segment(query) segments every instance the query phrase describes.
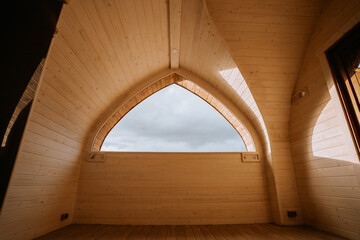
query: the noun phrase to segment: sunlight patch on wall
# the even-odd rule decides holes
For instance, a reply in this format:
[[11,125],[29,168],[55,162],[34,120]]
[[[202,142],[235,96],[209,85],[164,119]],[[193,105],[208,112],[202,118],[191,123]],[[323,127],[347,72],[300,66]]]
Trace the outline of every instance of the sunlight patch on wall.
[[322,110],[315,123],[311,137],[311,147],[313,156],[326,159],[340,160],[345,161],[351,161],[345,157],[348,154],[347,147],[345,144],[345,139],[341,130],[339,123],[336,119],[336,115],[337,113],[334,105],[331,99]]
[[218,72],[221,76],[237,93],[245,103],[248,106],[258,119],[261,126],[266,136],[268,149],[270,152],[270,143],[266,127],[262,116],[259,109],[243,76],[237,67],[233,68],[232,68],[224,70]]

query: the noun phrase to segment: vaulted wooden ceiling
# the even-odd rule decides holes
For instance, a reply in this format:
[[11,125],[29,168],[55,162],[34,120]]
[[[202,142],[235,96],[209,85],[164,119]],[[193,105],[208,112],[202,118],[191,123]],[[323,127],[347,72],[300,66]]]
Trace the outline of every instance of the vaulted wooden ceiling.
[[285,218],[286,206],[290,204],[295,208],[301,209],[299,203],[297,194],[289,142],[289,118],[294,85],[298,77],[307,45],[326,1],[320,0],[307,1],[297,0],[253,1],[245,0],[241,1],[231,0],[205,0],[209,13],[221,36],[225,39],[233,59],[243,75],[264,118],[273,151],[271,155],[273,172],[276,183],[272,191],[277,193],[269,195],[279,201],[280,214],[278,222],[283,222]]
[[[91,144],[83,145],[92,141],[91,136],[119,105],[121,101],[145,87],[150,82],[174,72],[191,79],[200,78],[230,100],[246,117],[244,124],[254,126],[261,138],[268,157],[271,173],[269,178],[270,192],[274,202],[278,202],[279,214],[276,221],[284,223],[280,219],[285,218],[286,208],[290,206],[300,212],[289,142],[289,117],[293,87],[298,75],[306,47],[325,2],[321,0],[302,1],[298,0],[275,0],[270,2],[245,0],[239,1],[203,0],[138,0],[134,1],[120,0],[75,0],[65,5],[59,20],[57,33],[54,38],[46,63],[46,68],[40,88],[40,95],[34,109],[38,119],[33,121],[43,121],[42,116],[47,116],[51,121],[59,123],[68,137],[75,141],[74,146],[81,146],[82,151],[89,150]],[[281,168],[275,165],[281,162]]]
[[[57,68],[66,68],[61,71],[53,70],[53,74],[62,79],[72,80],[70,84],[82,93],[77,97],[82,97],[81,109],[91,114],[88,124],[102,115],[104,110],[110,107],[122,96],[146,79],[160,72],[164,72],[177,61],[176,67],[204,79],[218,89],[225,93],[251,117],[256,120],[260,114],[243,79],[230,55],[225,42],[215,29],[202,1],[178,0],[168,2],[163,0],[145,1],[121,1],[107,0],[105,1],[72,1],[64,7],[62,14],[59,20],[58,29],[49,58],[48,65]],[[174,4],[175,14],[168,14]],[[178,17],[173,19],[173,15]],[[225,74],[221,73],[228,70]]]

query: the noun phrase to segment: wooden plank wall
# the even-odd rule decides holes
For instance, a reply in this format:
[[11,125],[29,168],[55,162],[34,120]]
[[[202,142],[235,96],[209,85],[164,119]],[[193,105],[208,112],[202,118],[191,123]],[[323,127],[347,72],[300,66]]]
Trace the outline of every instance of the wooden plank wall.
[[200,0],[183,0],[181,32],[180,61],[182,69],[192,73],[207,81],[228,96],[241,110],[257,128],[265,144],[267,135],[265,126],[260,112],[250,91],[246,82],[233,59],[223,38],[218,32],[207,11],[204,2]]
[[323,52],[360,20],[360,8],[359,1],[342,1],[338,0],[330,3],[324,10],[317,27],[313,35],[305,56],[299,78],[295,88],[294,94],[306,89],[309,95],[292,103],[290,127],[290,134],[292,155],[295,166],[297,181],[301,202],[303,208],[305,224],[351,239],[360,239],[360,166],[351,139],[348,135],[348,131],[345,119],[343,115],[331,77],[331,73]]
[[[84,147],[93,123],[117,99],[129,89],[148,76],[169,66],[168,45],[168,14],[166,1],[156,0],[152,1],[141,1],[135,6],[132,1],[107,1],[72,1],[64,6],[57,27],[57,33],[54,37],[50,51],[46,60],[44,74],[38,89],[38,93],[31,111],[6,198],[0,218],[0,239],[30,239],[63,226],[72,222],[79,171]],[[69,219],[61,222],[60,213],[69,213]],[[145,7],[149,14],[144,14]]]
[[[274,203],[274,213],[278,212],[274,219],[277,224],[302,224],[302,214],[297,189],[294,169],[291,157],[289,138],[289,117],[291,106],[291,94],[300,69],[302,58],[317,20],[325,3],[323,0],[317,0],[305,2],[300,0],[277,0],[266,2],[259,0],[249,1],[227,0],[205,0],[210,15],[219,32],[225,40],[230,51],[232,57],[245,79],[260,111],[266,125],[270,143],[267,151],[269,170],[269,178],[271,190],[271,197]],[[288,218],[287,211],[298,211],[298,218]]]
[[[67,224],[59,221],[59,212],[72,211],[80,160],[85,149],[84,144],[99,119],[133,89],[149,77],[166,69],[170,65],[169,50],[168,2],[161,0],[147,1],[84,1],[72,1],[66,5],[59,20],[58,33],[54,41],[38,96],[32,110],[3,212],[0,218],[0,238],[29,238]],[[307,56],[296,91],[309,84],[309,97],[291,106],[290,100],[292,88],[297,78],[304,51],[319,15],[326,1],[311,1],[306,4],[302,1],[278,1],[274,4],[267,4],[262,1],[239,1],[210,0],[206,2],[214,20],[221,19],[215,22],[221,34],[220,36],[205,9],[203,1],[183,0],[180,47],[180,70],[198,75],[231,100],[253,122],[262,138],[270,162],[268,179],[275,205],[281,213],[278,223],[289,224],[301,223],[301,210],[299,205],[293,167],[289,149],[289,114],[291,110],[291,142],[298,175],[298,183],[303,196],[323,196],[312,193],[314,187],[302,182],[321,168],[304,167],[301,161],[312,162],[310,143],[316,138],[318,151],[336,154],[342,160],[354,158],[347,154],[344,145],[337,145],[339,131],[331,127],[336,121],[330,104],[319,121],[330,123],[326,136],[319,134],[314,138],[308,136],[315,125],[320,133],[323,126],[315,120],[325,106],[321,105],[329,99],[323,87],[315,51],[321,43],[342,26],[349,28],[347,13],[359,12],[355,1],[336,1],[328,7],[334,10],[346,7],[340,14],[331,13],[323,20]],[[351,211],[343,225],[342,230],[347,233],[358,224],[354,219],[356,203],[350,200]],[[348,162],[343,162],[345,168],[335,173],[343,172],[351,177],[342,180],[354,185],[357,163],[350,171]],[[294,221],[286,217],[286,210],[299,210],[299,217]],[[310,197],[301,202],[312,205],[307,209],[314,210]],[[340,220],[332,213],[328,224]],[[267,125],[271,142],[271,150],[267,131],[262,116]],[[320,220],[313,219],[313,226],[319,225]],[[247,81],[246,82],[238,70],[238,64]],[[270,219],[266,213],[261,220]],[[81,220],[81,209],[77,219]],[[307,222],[312,221],[308,215]]]
[[[89,134],[94,130],[94,123],[110,108],[117,104],[129,91],[151,76],[165,69],[170,65],[169,56],[169,47],[168,2],[162,0],[125,1],[72,1],[63,8],[49,55],[46,60],[44,72],[29,118],[24,137],[0,219],[0,239],[29,239],[65,225],[72,221],[79,167]],[[209,41],[201,35],[192,35],[194,31],[186,31],[189,35],[181,38],[197,44],[182,45],[186,58],[181,58],[185,66],[199,66],[200,61],[203,68],[199,67],[197,72],[202,73],[213,86],[220,88],[235,101],[238,97],[218,72],[234,65],[222,41],[211,42],[213,51],[209,52],[207,48],[197,48]],[[208,24],[193,16],[198,12],[190,12],[192,21],[182,27],[186,28]],[[63,222],[60,221],[60,213],[70,213],[70,219]],[[268,211],[261,220],[269,222]],[[192,1],[187,1],[186,9],[191,9]],[[197,56],[192,55],[193,48],[197,49]],[[196,57],[206,52],[201,59]],[[248,88],[243,83],[243,92]],[[184,59],[191,59],[187,65]],[[204,17],[204,11],[201,7],[202,17]],[[200,0],[193,4],[202,4]],[[243,103],[243,110],[248,106]],[[243,94],[248,98],[250,94]]]
[[34,99],[36,90],[37,89],[39,80],[42,72],[45,59],[42,59],[42,60],[35,71],[31,78],[16,107],[10,120],[3,138],[1,145],[3,147],[6,145],[7,139],[10,132],[17,118],[23,109]]
[[83,162],[81,170],[74,223],[111,224],[156,224],[162,225],[176,224],[226,224],[271,222],[271,216],[263,161],[242,163],[240,153],[115,153],[107,152],[105,156],[105,162]]
[[[262,116],[250,90],[247,83],[238,68],[220,31],[220,35],[206,8],[205,1],[183,0],[182,13],[180,57],[180,67],[204,79],[226,95],[235,104],[254,126],[260,136],[264,151],[270,151],[269,147],[270,145],[267,129]],[[267,162],[268,178],[271,195],[271,200],[273,207],[273,214],[279,216],[278,199],[277,201],[275,182],[273,175],[273,168],[271,165],[271,156],[267,156]],[[224,4],[220,3],[221,7]]]
[[[40,90],[35,98],[22,141],[0,218],[0,239],[30,239],[71,223],[74,209],[79,170],[82,154],[82,146],[86,133],[85,129],[87,124],[79,119],[80,112],[72,111],[76,106],[55,87],[60,81],[51,73],[55,70],[53,64],[49,63],[45,73],[46,80],[40,84]],[[61,213],[69,213],[69,220],[60,221]],[[79,99],[74,98],[73,102]]]

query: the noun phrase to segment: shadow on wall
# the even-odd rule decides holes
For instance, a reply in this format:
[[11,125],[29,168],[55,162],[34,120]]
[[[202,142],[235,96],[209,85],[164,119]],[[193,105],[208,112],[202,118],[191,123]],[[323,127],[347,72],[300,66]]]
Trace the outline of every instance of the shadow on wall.
[[[352,239],[360,239],[360,167],[358,159],[349,154],[349,149],[353,146],[348,146],[340,124],[337,110],[327,91],[322,91],[323,94],[309,96],[308,102],[299,103],[295,108],[308,106],[310,109],[306,115],[296,116],[300,119],[293,120],[291,128],[296,129],[292,135],[291,144],[300,198],[303,210],[305,224],[313,226],[332,233]],[[320,103],[318,106],[312,103]]]

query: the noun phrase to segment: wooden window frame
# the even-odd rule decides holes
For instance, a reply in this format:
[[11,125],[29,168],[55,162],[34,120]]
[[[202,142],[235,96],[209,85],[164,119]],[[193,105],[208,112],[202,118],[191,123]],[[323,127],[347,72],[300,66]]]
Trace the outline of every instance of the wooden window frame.
[[250,133],[243,123],[222,103],[216,98],[199,86],[188,79],[175,73],[173,73],[161,79],[147,87],[132,97],[117,109],[104,123],[97,132],[92,144],[91,151],[101,151],[101,147],[108,134],[117,123],[132,109],[148,97],[160,90],[172,84],[175,84],[186,89],[201,98],[216,110],[231,124],[241,137],[245,145],[247,151],[252,152],[256,152],[255,143]]
[[345,115],[349,126],[353,140],[355,144],[358,156],[360,156],[360,119],[356,116],[356,112],[355,108],[360,109],[360,95],[356,100],[356,106],[352,103],[350,94],[349,93],[345,81],[348,80],[352,91],[355,96],[356,96],[354,88],[351,82],[351,72],[355,67],[356,61],[358,65],[360,58],[360,23],[359,23],[354,27],[325,52],[328,61],[331,69],[334,80],[335,86],[337,90]]

